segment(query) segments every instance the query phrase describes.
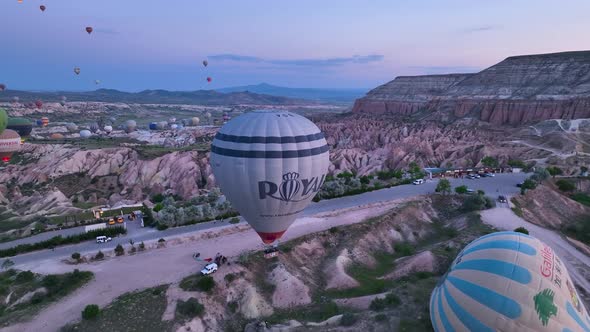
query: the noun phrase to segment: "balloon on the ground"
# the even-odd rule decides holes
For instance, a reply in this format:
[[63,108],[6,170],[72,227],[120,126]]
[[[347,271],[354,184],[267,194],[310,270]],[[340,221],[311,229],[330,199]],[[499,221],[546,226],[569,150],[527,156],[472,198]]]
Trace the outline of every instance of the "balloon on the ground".
[[92,136],[92,135],[91,131],[85,129],[80,131],[80,137],[83,138],[88,138]]
[[128,120],[125,122],[124,129],[126,133],[130,133],[136,130],[137,126],[136,122],[133,120]]
[[64,137],[64,135],[60,133],[54,133],[50,135],[50,139],[54,140],[63,139]]
[[320,189],[325,179],[329,164],[329,149],[323,134],[315,124],[302,116],[285,111],[273,110],[263,110],[246,113],[237,117],[223,126],[216,135],[211,147],[210,162],[217,183],[226,197],[260,236],[265,244],[269,244],[279,239],[313,198]]
[[30,121],[26,119],[22,118],[8,118],[8,120],[6,128],[16,131],[21,137],[21,138],[30,136],[31,133],[33,128],[33,123]]
[[21,139],[17,132],[13,130],[9,129],[5,129],[0,135],[0,160],[3,162],[9,162],[11,159],[14,153],[19,151],[21,147]]
[[564,264],[551,247],[533,237],[518,232],[497,232],[482,237],[473,241],[460,252],[445,275],[441,279],[431,294],[430,305],[430,316],[434,331],[590,331],[590,319]]
[[103,128],[106,133],[111,133],[113,131],[113,127],[109,125],[108,125]]

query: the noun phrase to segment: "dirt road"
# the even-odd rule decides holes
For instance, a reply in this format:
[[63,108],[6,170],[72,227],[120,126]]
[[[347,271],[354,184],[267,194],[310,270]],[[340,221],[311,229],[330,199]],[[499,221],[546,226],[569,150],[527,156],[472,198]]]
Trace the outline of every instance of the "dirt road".
[[503,207],[496,208],[484,211],[481,215],[484,222],[500,230],[513,230],[518,227],[524,227],[529,231],[530,235],[535,237],[552,247],[565,264],[571,277],[576,284],[590,294],[590,258],[578,250],[556,232],[541,227],[528,222],[514,214],[509,208]]
[[[29,269],[39,273],[63,273],[74,269],[89,270],[95,273],[95,279],[86,286],[57,303],[50,306],[44,310],[32,321],[8,327],[1,331],[57,331],[66,323],[80,319],[82,309],[88,304],[97,304],[102,307],[108,304],[119,295],[131,291],[167,283],[177,282],[186,276],[199,271],[204,264],[195,262],[192,257],[193,252],[200,252],[202,257],[214,257],[217,251],[230,258],[250,250],[262,249],[261,241],[253,230],[243,224],[185,234],[177,238],[167,238],[167,248],[149,250],[133,256],[125,256],[109,259],[102,262],[75,266],[57,262],[53,259],[15,266],[20,269]],[[357,223],[371,217],[380,215],[404,201],[400,200],[383,203],[377,203],[348,209],[321,213],[313,216],[297,219],[285,235],[285,240],[328,229],[333,226]]]

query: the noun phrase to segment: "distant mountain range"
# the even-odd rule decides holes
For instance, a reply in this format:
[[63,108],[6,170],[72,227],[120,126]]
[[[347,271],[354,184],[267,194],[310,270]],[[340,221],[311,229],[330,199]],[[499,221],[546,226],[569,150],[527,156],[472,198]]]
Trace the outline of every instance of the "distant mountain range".
[[66,97],[68,102],[83,101],[114,102],[148,104],[188,104],[211,105],[296,105],[311,104],[315,103],[314,101],[250,92],[232,92],[226,93],[210,90],[186,91],[146,90],[136,93],[126,92],[110,89],[99,89],[99,90],[84,92],[67,92],[63,91],[49,92],[35,92],[12,90],[7,90],[0,93],[0,102],[11,102],[14,97],[19,97],[21,103],[31,102],[39,99],[45,102],[57,102],[61,100],[62,96]]
[[292,88],[276,86],[265,83],[260,83],[262,84],[254,85],[242,86],[219,89],[217,91],[226,93],[237,92],[251,92],[261,94],[286,97],[292,98],[334,103],[352,103],[358,98],[362,97],[367,93],[369,89],[326,89],[304,88]]

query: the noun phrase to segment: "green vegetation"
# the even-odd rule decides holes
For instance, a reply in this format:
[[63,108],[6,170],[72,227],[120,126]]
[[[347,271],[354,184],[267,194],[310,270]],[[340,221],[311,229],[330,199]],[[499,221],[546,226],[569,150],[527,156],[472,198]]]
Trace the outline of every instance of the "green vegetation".
[[76,331],[93,332],[116,331],[138,332],[151,331],[170,331],[179,320],[166,321],[162,321],[162,317],[167,305],[166,293],[167,285],[164,285],[156,287],[124,294],[116,299],[108,306],[100,310],[100,314],[95,318],[90,320],[83,320],[77,324],[64,326],[60,331],[64,332]]
[[[29,319],[45,306],[50,303],[54,302],[74,291],[92,279],[93,274],[90,272],[75,270],[70,273],[55,275],[37,275],[30,271],[23,271],[19,273],[11,269],[0,274],[0,325],[5,326],[20,321]],[[14,305],[14,303],[26,294],[32,292],[36,293],[27,301]],[[40,290],[43,286],[46,290],[46,293]],[[6,297],[10,294],[10,298]]]
[[196,298],[192,297],[185,301],[179,300],[176,309],[176,313],[185,318],[191,319],[202,314],[205,308]]
[[196,274],[183,278],[180,284],[180,288],[186,291],[196,291],[209,292],[215,287],[215,283],[214,279],[210,276],[203,276],[199,274]]
[[97,254],[96,254],[94,258],[96,259],[94,260],[100,260],[104,259],[104,253],[101,253],[103,252],[99,250]]
[[357,317],[352,313],[347,313],[344,313],[341,318],[340,323],[341,326],[347,326],[345,327],[353,326],[357,321]]
[[485,156],[487,157],[482,158],[481,162],[484,166],[489,167],[495,168],[499,166],[499,164],[498,160],[490,156]]
[[369,307],[371,310],[376,311],[381,311],[387,308],[394,308],[400,305],[401,304],[401,300],[393,293],[388,293],[385,297],[381,298],[375,298],[371,303]]
[[443,194],[449,194],[451,191],[451,184],[449,180],[447,179],[440,179],[435,190],[437,192],[439,192]]
[[116,226],[118,227],[110,227],[105,229],[93,230],[86,233],[71,235],[66,237],[56,236],[48,240],[30,244],[22,244],[11,248],[0,250],[0,257],[7,257],[38,250],[47,249],[70,244],[74,244],[89,240],[93,240],[98,236],[104,235],[105,236],[114,237],[120,234],[126,234],[126,230],[122,227]]
[[550,167],[548,167],[547,170],[552,177],[554,178],[559,175],[561,175],[563,174],[563,170],[561,168],[554,166]]
[[124,249],[121,244],[118,244],[114,250],[114,251],[117,257],[118,256],[124,255],[125,252]]
[[515,197],[511,198],[511,201],[513,205],[512,210],[516,215],[522,218],[523,218],[524,214],[521,206],[519,202]]
[[100,309],[98,305],[94,304],[90,304],[85,307],[81,314],[82,314],[82,318],[86,320],[94,319],[99,315],[100,311]]
[[463,185],[455,187],[455,192],[458,194],[466,194],[468,190],[467,186]]
[[462,207],[463,211],[467,212],[478,211],[487,209],[495,207],[495,201],[489,197],[479,194],[478,195],[474,195],[467,197],[463,203]]
[[521,160],[516,159],[512,159],[508,161],[508,165],[511,167],[516,168],[523,168],[523,169],[527,167],[527,165]]
[[590,195],[589,195],[585,193],[576,193],[572,195],[571,198],[576,201],[587,206],[590,206]]
[[240,219],[238,217],[234,217],[230,219],[229,223],[232,224],[236,224],[240,222]]
[[558,186],[559,190],[566,192],[571,192],[575,190],[576,189],[576,185],[572,182],[568,180],[562,179],[561,179],[557,181],[556,184]]
[[275,309],[275,313],[269,317],[266,317],[265,320],[272,324],[282,323],[289,319],[294,319],[300,321],[312,321],[317,322],[322,321],[342,313],[342,312],[338,305],[332,301],[328,301],[321,303],[314,303],[305,307],[290,309]]
[[391,280],[379,279],[394,268],[394,261],[397,256],[384,252],[373,254],[373,256],[377,262],[374,268],[357,263],[351,264],[347,269],[347,274],[356,280],[360,284],[358,287],[339,290],[329,290],[325,292],[333,298],[344,298],[361,296],[381,293],[386,291],[388,287],[392,286],[395,283]]
[[519,232],[525,234],[527,234],[528,236],[529,232],[526,228],[522,227],[519,227],[515,229],[514,228],[514,232]]
[[571,237],[588,245],[590,245],[590,216],[586,215],[587,216],[582,217],[568,225],[561,230],[567,235]]
[[395,255],[396,253],[396,258],[400,257],[409,256],[413,255],[415,253],[415,249],[411,244],[404,242],[400,242],[402,243],[397,243],[394,245]]
[[72,252],[71,258],[77,261],[80,260],[81,256],[81,254],[77,252],[73,253]]

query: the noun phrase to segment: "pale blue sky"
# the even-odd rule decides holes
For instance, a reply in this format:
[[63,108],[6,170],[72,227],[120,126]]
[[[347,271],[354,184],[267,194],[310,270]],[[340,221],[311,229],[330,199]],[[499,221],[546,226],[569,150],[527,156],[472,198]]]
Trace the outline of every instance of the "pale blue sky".
[[[590,0],[430,0],[418,1],[374,0],[306,0],[288,1],[266,0],[176,0],[172,1],[156,0],[25,0],[21,5],[15,0],[1,0],[0,9],[0,81],[13,89],[86,90],[95,89],[94,80],[101,79],[101,87],[133,91],[148,89],[192,90],[268,82],[272,84],[295,87],[371,88],[388,81],[399,75],[477,71],[513,55],[590,49],[590,19]],[[87,25],[94,26],[94,33],[88,36],[84,29]],[[200,63],[206,57],[210,64],[205,70]],[[73,72],[75,66],[83,71],[78,77]],[[213,84],[204,83],[207,76],[213,77]],[[48,7],[44,13],[39,10],[41,3]]]

